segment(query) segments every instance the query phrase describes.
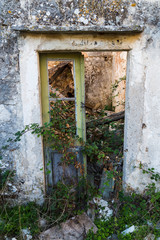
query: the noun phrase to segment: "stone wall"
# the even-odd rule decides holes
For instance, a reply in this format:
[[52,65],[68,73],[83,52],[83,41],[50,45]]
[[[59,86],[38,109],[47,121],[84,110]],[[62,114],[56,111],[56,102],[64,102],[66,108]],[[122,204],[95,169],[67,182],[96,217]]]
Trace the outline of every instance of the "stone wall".
[[126,79],[127,51],[121,52],[87,52],[83,53],[85,60],[85,80],[86,102],[86,106],[89,106],[94,109],[98,109],[99,108],[103,109],[105,107],[116,112],[124,111],[125,107],[125,101]]
[[113,52],[112,55],[113,59],[112,68],[112,106],[116,113],[117,112],[124,111],[125,109],[125,100],[126,82],[126,75],[127,57],[127,52],[123,51],[125,52]]
[[[0,145],[3,146],[8,138],[13,136],[13,133],[20,129],[23,129],[25,124],[32,122],[37,122],[41,123],[41,116],[39,78],[38,52],[49,51],[99,51],[128,50],[128,56],[126,94],[125,147],[124,174],[124,183],[125,189],[129,184],[134,189],[142,191],[149,180],[147,176],[141,174],[140,170],[134,166],[138,167],[140,160],[146,167],[153,167],[160,173],[159,161],[160,155],[160,126],[159,122],[160,114],[160,87],[159,80],[160,72],[159,63],[160,59],[159,55],[160,43],[160,4],[159,0],[137,0],[109,1],[55,0],[48,1],[42,0],[1,0],[0,7],[0,22],[1,26],[0,31],[0,62],[1,66],[0,71]],[[39,170],[43,165],[42,142],[29,134],[24,137],[20,143],[12,144],[8,150],[3,152],[3,166],[12,169],[16,169],[15,184],[19,190],[19,199],[23,200],[28,199],[32,200],[37,199],[42,202],[44,189],[44,179],[43,172]]]
[[85,52],[87,53],[83,53],[85,58],[85,81],[86,101],[86,106],[87,106],[93,109],[98,109],[98,108],[102,109],[106,106],[110,107],[111,109],[112,101],[112,89],[111,91],[112,85],[112,53],[103,52]]

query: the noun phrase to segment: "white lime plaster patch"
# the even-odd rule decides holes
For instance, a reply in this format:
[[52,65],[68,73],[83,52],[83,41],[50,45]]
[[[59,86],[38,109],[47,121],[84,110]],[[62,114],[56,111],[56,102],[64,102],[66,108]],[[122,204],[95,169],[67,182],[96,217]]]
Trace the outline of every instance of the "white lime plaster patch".
[[85,24],[85,25],[88,24],[88,20],[86,18],[82,17],[80,17],[79,20],[81,22]]
[[1,104],[0,107],[0,122],[9,121],[10,121],[11,117],[11,114],[4,105]]
[[46,13],[47,16],[50,16],[51,14],[48,10]]
[[75,9],[74,14],[78,15],[79,13],[79,9]]
[[98,18],[98,25],[103,26],[105,22],[105,20],[102,16],[101,18]]
[[20,0],[21,8],[25,9],[25,6],[26,0]]

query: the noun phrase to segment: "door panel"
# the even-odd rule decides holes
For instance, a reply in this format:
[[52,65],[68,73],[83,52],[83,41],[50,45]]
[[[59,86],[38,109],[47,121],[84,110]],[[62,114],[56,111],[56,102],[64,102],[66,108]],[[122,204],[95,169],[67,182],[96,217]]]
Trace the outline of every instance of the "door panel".
[[[51,106],[51,101],[53,107],[56,100],[52,97],[50,97],[49,82],[48,63],[55,62],[55,63],[60,62],[62,71],[66,65],[65,63],[69,64],[73,64],[74,88],[74,96],[70,96],[64,97],[59,90],[54,88],[55,94],[57,99],[57,93],[59,94],[58,99],[64,101],[74,101],[75,103],[76,132],[77,135],[85,141],[86,139],[85,114],[85,94],[84,71],[84,59],[82,53],[40,53],[40,66],[41,88],[42,113],[43,124],[50,121],[50,117],[49,113]],[[49,169],[50,173],[46,174],[46,181],[47,189],[53,188],[51,187],[56,184],[59,179],[60,181],[64,172],[61,165],[61,160],[62,154],[58,153],[55,149],[54,152],[45,142],[44,147],[44,151],[46,171]],[[73,150],[77,152],[77,162],[84,164],[84,171],[86,176],[86,157],[82,155],[81,150],[81,146],[77,141],[77,147]],[[64,174],[73,175],[73,177],[77,177],[80,173],[72,166],[67,167]]]

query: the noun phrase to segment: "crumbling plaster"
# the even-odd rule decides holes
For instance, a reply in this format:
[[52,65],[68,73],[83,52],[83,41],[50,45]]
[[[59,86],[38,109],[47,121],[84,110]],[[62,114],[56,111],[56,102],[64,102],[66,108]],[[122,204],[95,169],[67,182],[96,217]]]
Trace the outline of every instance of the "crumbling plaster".
[[[160,70],[159,66],[160,36],[160,4],[159,0],[138,0],[132,1],[128,0],[123,2],[109,0],[101,1],[79,1],[74,0],[58,1],[6,0],[2,0],[0,4],[1,11],[0,20],[1,25],[0,32],[0,45],[1,49],[0,60],[1,65],[0,74],[1,79],[0,84],[0,115],[1,119],[0,124],[1,134],[0,145],[2,146],[8,138],[13,136],[13,133],[20,129],[23,129],[24,125],[33,122],[41,122],[40,85],[40,80],[38,74],[38,52],[49,51],[69,51],[128,50],[126,103],[125,136],[124,184],[125,188],[129,185],[134,189],[138,189],[142,191],[147,183],[148,177],[141,174],[141,170],[133,167],[138,165],[140,161],[147,167],[153,167],[160,173],[159,159],[160,151],[160,126],[159,122],[160,112],[159,98],[160,86],[159,82]],[[16,175],[20,190],[20,199],[28,199],[32,200],[37,199],[42,200],[42,195],[44,188],[44,179],[43,172],[39,170],[43,166],[42,145],[41,140],[27,134],[21,142],[10,146],[9,150],[3,152],[3,166],[16,170]],[[7,114],[5,120],[2,112]],[[135,33],[142,31],[144,26],[144,33]],[[25,31],[31,33],[20,33]]]

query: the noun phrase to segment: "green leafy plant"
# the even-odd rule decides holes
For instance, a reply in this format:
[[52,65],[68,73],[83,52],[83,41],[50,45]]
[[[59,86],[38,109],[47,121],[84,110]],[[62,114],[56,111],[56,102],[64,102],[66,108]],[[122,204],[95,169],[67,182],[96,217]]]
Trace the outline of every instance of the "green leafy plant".
[[32,202],[31,202],[26,205],[21,205],[13,207],[7,207],[9,206],[1,207],[0,208],[0,220],[1,218],[0,225],[0,234],[10,236],[20,236],[21,234],[21,229],[23,229],[28,228],[33,235],[39,233],[38,220],[38,212],[39,206]]
[[[156,190],[155,182],[151,182],[146,188],[144,194],[140,195],[132,191],[132,192],[127,194],[122,192],[123,191],[119,192],[119,198],[114,202],[112,206],[115,210],[113,216],[107,221],[102,220],[100,219],[96,219],[95,222],[98,228],[98,232],[94,235],[92,231],[90,231],[86,239],[86,240],[95,239],[101,239],[103,240],[110,236],[110,237],[114,234],[121,240],[137,240],[144,239],[148,234],[152,234],[156,237],[160,237],[160,228],[159,224],[160,224],[159,218],[160,212],[160,192]],[[140,164],[140,168],[144,174],[149,174],[152,181],[159,182],[159,174],[155,172],[153,168],[144,169],[142,164]],[[123,234],[122,231],[134,225],[135,227],[135,231],[127,234]]]
[[[116,162],[122,155],[123,131],[123,124],[108,124],[100,126],[99,131],[99,136],[95,133],[95,129],[89,129],[87,133],[87,142],[82,141],[76,134],[76,128],[74,112],[74,106],[72,102],[65,102],[57,100],[51,104],[50,113],[50,122],[46,123],[41,126],[39,124],[35,123],[28,125],[21,131],[17,131],[13,139],[8,139],[8,144],[3,148],[7,148],[12,142],[19,142],[24,134],[30,133],[43,138],[45,146],[46,146],[62,154],[62,162],[67,165],[72,164],[80,170],[82,178],[79,178],[77,183],[68,185],[63,182],[58,182],[57,186],[54,186],[50,195],[46,196],[44,205],[40,208],[35,204],[18,206],[14,208],[2,208],[1,213],[2,223],[1,227],[2,233],[10,236],[14,234],[16,235],[20,235],[20,229],[25,228],[30,229],[31,233],[36,236],[40,229],[38,225],[38,218],[46,218],[48,226],[52,226],[73,216],[87,210],[87,202],[92,199],[99,192],[93,187],[91,187],[83,177],[84,171],[83,165],[77,163],[76,159],[77,151],[72,151],[77,145],[81,145],[83,153],[87,156],[90,161],[103,162],[111,171],[113,168],[111,162],[114,158]],[[3,177],[3,185],[6,181],[8,176],[6,172],[6,176]],[[33,219],[34,223],[33,226],[30,226],[30,219]],[[116,172],[115,170],[113,175],[111,177],[115,176]],[[8,214],[8,211],[13,214]],[[49,169],[45,170],[49,172]]]

